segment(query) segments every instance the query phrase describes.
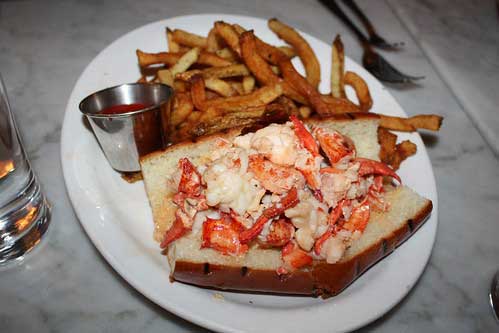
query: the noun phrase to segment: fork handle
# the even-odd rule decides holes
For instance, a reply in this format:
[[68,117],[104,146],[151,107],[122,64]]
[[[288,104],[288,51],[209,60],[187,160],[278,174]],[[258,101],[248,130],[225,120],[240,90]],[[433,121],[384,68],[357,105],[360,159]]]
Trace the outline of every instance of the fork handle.
[[366,49],[371,49],[368,39],[364,35],[343,11],[337,4],[335,0],[319,0],[327,7],[338,17],[347,25],[356,36],[362,45]]
[[353,0],[343,0],[343,3],[350,8],[353,12],[360,20],[362,24],[363,24],[367,31],[369,36],[373,36],[377,34],[372,24],[362,11]]

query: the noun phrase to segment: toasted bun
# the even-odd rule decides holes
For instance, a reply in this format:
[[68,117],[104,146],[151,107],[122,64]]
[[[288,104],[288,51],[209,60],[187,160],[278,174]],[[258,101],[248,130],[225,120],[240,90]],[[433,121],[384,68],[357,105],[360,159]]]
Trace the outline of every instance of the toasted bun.
[[[200,235],[193,232],[177,240],[170,245],[167,252],[171,270],[171,279],[200,286],[220,289],[310,295],[328,297],[339,293],[372,265],[391,252],[414,232],[424,221],[431,211],[432,207],[431,201],[423,198],[405,186],[387,189],[386,199],[392,208],[386,213],[373,213],[366,229],[362,235],[346,252],[342,260],[335,264],[327,264],[322,261],[314,261],[313,266],[295,272],[283,278],[278,276],[275,271],[282,263],[279,249],[261,249],[255,244],[246,255],[240,257],[228,256],[208,248],[200,249]],[[155,227],[154,238],[159,242],[174,220],[174,214],[177,208],[171,200],[175,193],[166,186],[167,180],[177,168],[178,159],[188,157],[194,165],[202,164],[214,147],[216,138],[221,137],[230,140],[241,133],[241,129],[235,129],[224,133],[202,138],[196,142],[188,142],[175,145],[163,151],[151,154],[141,159],[141,163],[146,189],[152,209]],[[379,160],[379,147],[377,136],[379,121],[375,115],[366,114],[358,116],[345,115],[326,119],[311,119],[306,123],[316,126],[334,129],[351,138],[356,146],[357,156]]]

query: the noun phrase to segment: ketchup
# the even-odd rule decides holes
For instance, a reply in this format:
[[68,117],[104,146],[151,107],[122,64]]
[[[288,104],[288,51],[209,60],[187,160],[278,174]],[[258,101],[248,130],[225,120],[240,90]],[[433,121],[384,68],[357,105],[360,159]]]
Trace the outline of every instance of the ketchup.
[[116,105],[106,108],[99,112],[101,114],[110,114],[108,115],[115,114],[120,114],[135,111],[137,111],[151,106],[152,105],[148,105],[139,103],[135,103],[131,104],[124,104]]

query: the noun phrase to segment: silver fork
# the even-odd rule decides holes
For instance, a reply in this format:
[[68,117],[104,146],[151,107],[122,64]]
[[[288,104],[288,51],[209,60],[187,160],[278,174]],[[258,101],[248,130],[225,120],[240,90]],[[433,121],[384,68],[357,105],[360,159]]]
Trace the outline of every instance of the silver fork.
[[368,40],[371,45],[388,51],[398,51],[404,46],[404,42],[400,42],[390,43],[388,42],[377,33],[374,27],[371,22],[364,13],[357,5],[354,0],[343,0],[343,3],[350,8],[355,15],[359,18],[361,22],[364,26],[369,36]]
[[356,36],[364,50],[362,61],[364,67],[377,78],[382,81],[392,83],[413,83],[413,82],[424,78],[424,76],[415,76],[404,74],[395,68],[380,55],[374,51],[368,40],[364,35],[353,23],[334,0],[318,0],[328,8],[348,26]]

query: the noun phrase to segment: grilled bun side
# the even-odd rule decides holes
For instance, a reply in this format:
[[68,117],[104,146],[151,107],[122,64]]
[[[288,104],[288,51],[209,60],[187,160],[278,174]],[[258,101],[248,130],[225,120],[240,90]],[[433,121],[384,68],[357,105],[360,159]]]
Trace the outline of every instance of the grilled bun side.
[[285,294],[296,294],[316,296],[327,298],[338,294],[378,261],[389,254],[413,234],[424,222],[430,214],[432,207],[431,201],[423,198],[407,187],[401,186],[396,188],[387,188],[386,200],[391,203],[391,209],[384,213],[373,213],[366,229],[360,238],[352,244],[341,261],[335,264],[328,264],[323,261],[315,261],[312,267],[296,271],[287,276],[279,277],[275,272],[280,264],[280,252],[276,250],[252,249],[245,258],[236,258],[223,255],[213,250],[199,252],[199,237],[184,238],[173,243],[168,254],[172,269],[171,277],[174,280],[199,286],[224,290],[231,290]]

